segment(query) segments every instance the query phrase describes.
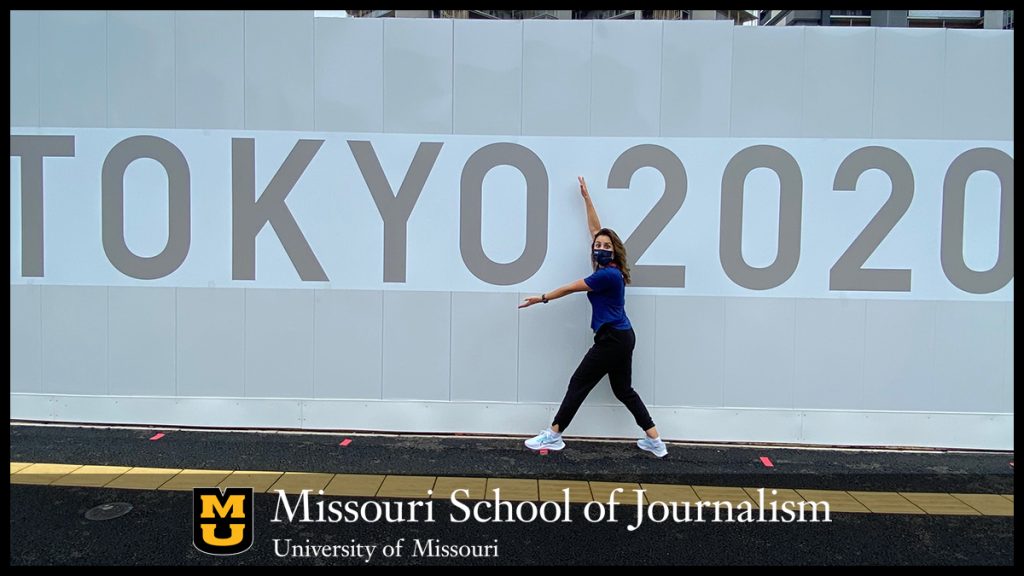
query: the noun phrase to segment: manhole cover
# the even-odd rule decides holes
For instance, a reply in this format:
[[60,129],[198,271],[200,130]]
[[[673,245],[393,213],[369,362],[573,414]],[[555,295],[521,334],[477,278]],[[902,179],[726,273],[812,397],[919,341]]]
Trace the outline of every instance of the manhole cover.
[[107,520],[123,516],[132,510],[132,505],[127,503],[120,502],[118,503],[104,504],[93,508],[86,512],[85,517],[90,520]]

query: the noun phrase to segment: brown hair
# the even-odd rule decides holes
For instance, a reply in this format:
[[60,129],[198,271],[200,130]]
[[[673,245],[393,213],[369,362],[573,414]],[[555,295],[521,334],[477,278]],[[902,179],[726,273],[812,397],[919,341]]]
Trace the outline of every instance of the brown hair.
[[603,235],[609,237],[613,246],[614,257],[613,262],[617,265],[621,272],[626,285],[631,284],[630,271],[628,263],[628,257],[623,243],[619,237],[612,229],[607,228],[603,228],[594,235],[591,247],[591,259],[594,270],[597,271],[598,265],[592,254],[595,246],[597,237]]

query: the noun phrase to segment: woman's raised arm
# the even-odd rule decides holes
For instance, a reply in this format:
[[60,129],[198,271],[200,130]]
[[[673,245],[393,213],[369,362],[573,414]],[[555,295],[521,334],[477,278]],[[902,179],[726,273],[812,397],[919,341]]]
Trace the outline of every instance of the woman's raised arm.
[[578,176],[581,194],[585,202],[587,211],[588,223],[592,241],[597,232],[602,229],[599,219],[588,191],[585,180],[582,176]]

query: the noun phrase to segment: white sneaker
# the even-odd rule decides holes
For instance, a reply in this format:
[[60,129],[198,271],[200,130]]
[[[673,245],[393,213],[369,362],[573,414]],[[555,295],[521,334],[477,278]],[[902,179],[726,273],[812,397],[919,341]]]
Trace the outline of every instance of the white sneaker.
[[655,440],[645,436],[637,441],[637,445],[642,449],[651,453],[660,458],[666,456],[668,451],[664,441],[659,438]]
[[525,445],[532,450],[539,450],[543,449],[554,450],[560,450],[564,448],[565,444],[560,435],[554,432],[549,429],[545,429],[538,435],[525,441]]

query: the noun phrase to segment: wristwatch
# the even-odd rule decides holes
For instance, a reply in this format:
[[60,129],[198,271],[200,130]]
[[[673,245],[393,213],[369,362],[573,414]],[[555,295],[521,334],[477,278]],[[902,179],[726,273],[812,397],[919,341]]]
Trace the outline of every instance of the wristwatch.
[[542,294],[541,299],[542,303],[546,304],[547,302],[548,304],[548,299],[546,298],[546,294]]

